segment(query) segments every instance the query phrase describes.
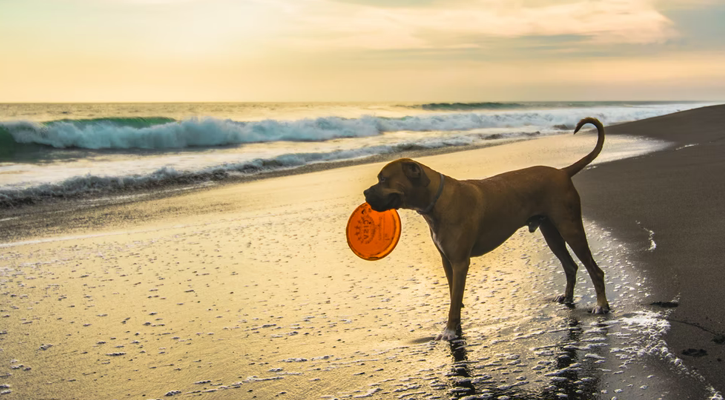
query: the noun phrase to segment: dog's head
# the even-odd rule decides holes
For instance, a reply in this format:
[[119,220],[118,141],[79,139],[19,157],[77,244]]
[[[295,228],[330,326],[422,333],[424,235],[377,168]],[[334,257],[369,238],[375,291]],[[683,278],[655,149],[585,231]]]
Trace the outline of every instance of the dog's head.
[[410,159],[400,159],[387,164],[378,175],[378,183],[364,191],[366,202],[370,204],[372,209],[379,212],[391,209],[406,208],[423,208],[422,202],[426,197],[427,188],[430,183],[427,173],[428,168],[421,164]]

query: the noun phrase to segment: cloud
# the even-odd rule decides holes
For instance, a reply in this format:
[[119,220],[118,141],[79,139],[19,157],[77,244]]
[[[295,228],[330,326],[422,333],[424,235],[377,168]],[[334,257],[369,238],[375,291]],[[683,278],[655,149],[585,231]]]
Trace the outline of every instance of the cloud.
[[573,35],[580,36],[590,43],[597,44],[625,43],[634,44],[662,43],[678,35],[672,22],[655,8],[655,3],[650,0],[619,0],[597,1],[593,0],[518,2],[499,0],[484,0],[455,2],[444,7],[437,3],[432,3],[427,7],[405,7],[406,1],[398,2],[398,8],[376,7],[377,2],[346,2],[323,0],[276,0],[277,7],[283,4],[289,8],[293,1],[295,12],[286,15],[289,44],[303,48],[420,49],[442,47],[453,48],[480,47],[475,38],[509,38],[527,36],[552,36]]
[[721,4],[722,0],[657,0],[656,3],[658,7],[670,9],[694,8],[705,7],[714,5]]
[[146,4],[150,5],[167,4],[183,4],[204,1],[202,0],[105,0],[111,2],[132,5],[139,4],[141,5]]
[[441,0],[333,0],[338,2],[380,7],[389,8],[414,7],[416,8],[421,7],[428,7],[437,3],[441,3]]

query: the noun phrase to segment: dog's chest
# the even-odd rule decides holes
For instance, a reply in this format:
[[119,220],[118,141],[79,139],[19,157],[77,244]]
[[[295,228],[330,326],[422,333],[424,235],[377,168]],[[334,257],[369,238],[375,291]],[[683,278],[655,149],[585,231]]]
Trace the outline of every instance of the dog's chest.
[[440,240],[438,235],[431,229],[431,237],[436,247],[439,251],[443,252],[442,242]]
[[[440,234],[441,227],[439,222],[432,219],[426,216],[424,216],[428,223],[432,241],[436,247],[440,252],[445,253],[443,249],[444,249],[443,244],[443,235]],[[436,234],[436,231],[439,231],[439,234]]]

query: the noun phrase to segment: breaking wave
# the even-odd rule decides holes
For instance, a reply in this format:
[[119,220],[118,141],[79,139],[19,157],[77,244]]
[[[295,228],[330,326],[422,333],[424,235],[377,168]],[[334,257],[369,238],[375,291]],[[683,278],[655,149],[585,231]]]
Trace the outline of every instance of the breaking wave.
[[267,172],[292,169],[312,164],[364,158],[377,155],[395,154],[399,152],[474,145],[486,141],[501,139],[514,139],[539,135],[537,131],[504,134],[480,134],[458,135],[442,138],[432,138],[388,145],[380,145],[325,152],[291,153],[269,158],[262,158],[236,163],[227,163],[191,171],[180,170],[172,167],[164,167],[147,174],[137,174],[122,176],[102,176],[89,174],[70,178],[56,183],[47,183],[24,188],[0,188],[0,209],[30,204],[49,199],[65,199],[116,193],[129,190],[140,190],[178,184],[196,184],[215,181],[220,181],[235,177],[247,176]]
[[442,111],[455,111],[478,110],[495,110],[518,109],[527,107],[526,105],[518,103],[483,102],[476,102],[466,103],[457,102],[453,103],[429,103],[420,105],[419,107],[425,110]]
[[[570,126],[580,119],[589,116],[597,117],[606,124],[635,120],[675,112],[682,108],[675,104],[667,107],[649,108],[582,108],[578,109],[487,113],[480,112],[427,114],[394,118],[367,116],[351,119],[333,116],[289,121],[272,119],[246,122],[208,117],[202,118],[191,118],[179,121],[167,118],[113,118],[78,120],[61,120],[42,123],[26,121],[0,122],[0,143],[31,144],[62,148],[107,149],[153,149],[157,150],[236,145],[251,143],[283,141],[323,141],[341,138],[370,137],[388,132],[409,131],[413,132],[434,131],[450,132],[489,128],[512,128],[528,126],[556,129]],[[450,106],[463,103],[435,103]]]

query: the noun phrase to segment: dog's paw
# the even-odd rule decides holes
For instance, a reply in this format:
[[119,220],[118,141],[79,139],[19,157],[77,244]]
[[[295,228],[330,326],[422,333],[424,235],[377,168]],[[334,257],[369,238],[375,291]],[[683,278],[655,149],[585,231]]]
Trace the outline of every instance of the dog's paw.
[[610,309],[608,305],[606,306],[596,306],[592,309],[591,313],[594,314],[604,314],[609,313]]
[[573,300],[572,298],[568,298],[564,295],[559,295],[554,298],[555,303],[556,302],[562,304],[573,304]]
[[455,339],[458,337],[455,331],[450,329],[444,329],[438,336],[437,334],[436,340],[441,340],[450,341]]

